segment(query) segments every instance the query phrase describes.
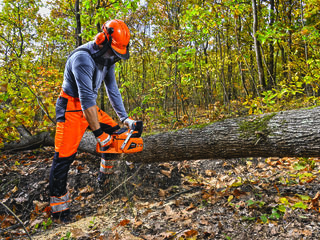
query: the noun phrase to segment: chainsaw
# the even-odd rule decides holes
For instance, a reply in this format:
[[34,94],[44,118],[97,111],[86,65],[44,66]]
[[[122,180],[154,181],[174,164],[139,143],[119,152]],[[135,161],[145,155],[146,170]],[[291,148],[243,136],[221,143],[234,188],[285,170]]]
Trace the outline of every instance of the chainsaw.
[[141,136],[143,129],[143,122],[141,121],[136,121],[135,126],[134,124],[134,129],[122,128],[115,132],[111,134],[112,138],[112,143],[108,146],[101,149],[99,143],[97,143],[96,150],[97,152],[102,153],[134,153],[139,152],[143,150],[143,140]]

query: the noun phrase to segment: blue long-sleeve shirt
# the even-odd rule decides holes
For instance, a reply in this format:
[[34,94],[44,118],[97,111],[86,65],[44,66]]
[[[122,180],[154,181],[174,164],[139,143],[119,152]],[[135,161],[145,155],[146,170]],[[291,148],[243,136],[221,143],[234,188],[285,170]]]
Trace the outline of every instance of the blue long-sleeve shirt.
[[[121,95],[119,91],[115,77],[115,65],[112,65],[109,69],[105,66],[98,64],[97,65],[88,52],[84,51],[77,51],[69,57],[65,65],[64,78],[62,88],[64,92],[73,97],[79,97],[82,109],[85,110],[95,105],[99,89],[101,86],[102,81],[104,81],[106,87],[106,91],[111,104],[121,121],[125,120],[128,116],[123,103]],[[99,50],[93,41],[79,47],[89,49],[92,54],[96,53]]]

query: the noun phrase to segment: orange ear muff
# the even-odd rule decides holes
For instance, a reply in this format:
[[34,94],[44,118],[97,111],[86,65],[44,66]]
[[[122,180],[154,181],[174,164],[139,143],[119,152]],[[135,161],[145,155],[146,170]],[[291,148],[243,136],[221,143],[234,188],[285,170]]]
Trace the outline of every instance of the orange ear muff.
[[102,45],[104,42],[106,37],[104,32],[102,32],[98,33],[95,37],[95,43],[98,45]]

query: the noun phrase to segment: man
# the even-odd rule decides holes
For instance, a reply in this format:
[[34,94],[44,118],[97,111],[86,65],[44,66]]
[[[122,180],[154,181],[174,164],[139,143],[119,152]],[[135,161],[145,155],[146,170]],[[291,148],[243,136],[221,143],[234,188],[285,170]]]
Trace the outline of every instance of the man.
[[[66,188],[68,171],[70,166],[74,159],[81,139],[86,129],[90,127],[98,142],[102,148],[106,147],[111,144],[112,140],[111,133],[120,128],[118,124],[109,116],[97,107],[96,102],[97,94],[103,80],[104,81],[109,99],[120,120],[132,130],[135,121],[129,118],[126,112],[115,78],[114,68],[117,61],[130,58],[128,49],[130,37],[130,33],[128,28],[124,22],[120,20],[112,20],[105,23],[102,28],[102,32],[97,35],[95,40],[81,46],[71,53],[65,65],[64,78],[62,86],[62,90],[56,104],[56,117],[57,123],[55,139],[55,152],[51,169],[49,186],[50,190],[50,204],[52,211],[53,218],[58,218],[62,220],[69,220],[70,211],[69,206],[70,201],[69,194]],[[102,154],[102,158],[101,167],[107,169],[113,166],[105,166],[104,159],[107,157]]]

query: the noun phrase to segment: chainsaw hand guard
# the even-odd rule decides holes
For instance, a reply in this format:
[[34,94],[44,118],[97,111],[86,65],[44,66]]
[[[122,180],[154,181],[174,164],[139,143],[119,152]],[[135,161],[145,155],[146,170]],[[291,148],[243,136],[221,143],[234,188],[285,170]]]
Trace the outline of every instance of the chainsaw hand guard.
[[134,138],[136,138],[141,137],[143,130],[143,122],[141,121],[136,121],[135,126],[133,130],[138,132],[136,133],[134,132],[132,136]]

